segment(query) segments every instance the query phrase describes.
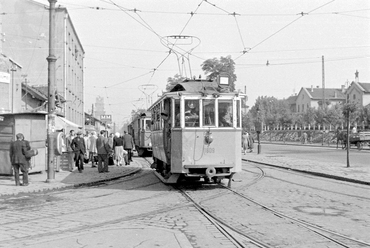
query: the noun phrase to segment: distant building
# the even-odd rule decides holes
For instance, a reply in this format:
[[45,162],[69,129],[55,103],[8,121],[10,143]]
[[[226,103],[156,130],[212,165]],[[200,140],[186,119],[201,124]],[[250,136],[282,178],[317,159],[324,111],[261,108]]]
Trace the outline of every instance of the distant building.
[[347,92],[349,101],[358,103],[361,106],[366,106],[370,104],[370,83],[361,83],[357,81],[353,81],[349,87],[348,86]]
[[311,88],[304,88],[302,87],[296,98],[296,112],[305,112],[309,108],[315,108],[317,109],[323,105],[323,100],[325,105],[329,107],[334,105],[338,103],[342,103],[346,100],[344,88],[343,86],[341,89],[331,88],[325,88],[325,89],[317,87],[315,89],[312,85]]
[[95,113],[93,113],[95,118],[100,119],[101,115],[105,115],[106,114],[104,108],[104,98],[99,96],[96,98],[95,109]]

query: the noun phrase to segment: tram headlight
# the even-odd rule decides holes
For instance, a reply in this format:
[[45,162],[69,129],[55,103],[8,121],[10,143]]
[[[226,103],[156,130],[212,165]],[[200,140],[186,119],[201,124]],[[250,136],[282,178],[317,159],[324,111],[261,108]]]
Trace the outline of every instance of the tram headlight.
[[204,137],[205,141],[206,144],[210,145],[213,141],[212,132],[211,134],[210,130],[208,130],[205,135]]

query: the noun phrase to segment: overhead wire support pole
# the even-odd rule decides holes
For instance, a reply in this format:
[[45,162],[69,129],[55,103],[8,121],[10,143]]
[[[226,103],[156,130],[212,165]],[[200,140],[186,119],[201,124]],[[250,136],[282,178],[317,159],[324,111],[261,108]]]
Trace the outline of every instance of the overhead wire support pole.
[[55,5],[58,0],[48,0],[50,5],[49,10],[49,56],[47,57],[48,65],[48,117],[47,140],[48,147],[47,160],[47,178],[46,182],[53,182],[55,179],[55,174],[54,167],[55,169],[54,158],[54,150],[53,133],[55,130],[55,87],[56,78],[55,69],[55,65],[57,59],[55,55]]

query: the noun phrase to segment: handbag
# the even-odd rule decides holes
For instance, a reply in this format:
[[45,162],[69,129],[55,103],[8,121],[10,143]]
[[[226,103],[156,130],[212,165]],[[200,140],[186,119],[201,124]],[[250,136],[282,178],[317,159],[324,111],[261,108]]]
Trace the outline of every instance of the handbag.
[[24,154],[27,160],[28,159],[29,159],[33,157],[34,156],[38,155],[38,150],[36,149],[31,149],[26,151],[25,150]]

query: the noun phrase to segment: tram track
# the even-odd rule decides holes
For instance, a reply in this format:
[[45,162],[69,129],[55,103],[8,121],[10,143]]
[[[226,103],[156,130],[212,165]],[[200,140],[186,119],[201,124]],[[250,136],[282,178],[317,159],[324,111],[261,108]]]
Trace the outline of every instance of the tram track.
[[[243,169],[243,171],[255,174],[257,174],[257,178],[254,178],[252,181],[242,185],[235,189],[230,188],[220,183],[215,189],[223,188],[223,191],[212,192],[212,195],[206,197],[200,196],[198,201],[191,196],[191,194],[195,194],[200,191],[188,193],[187,194],[186,189],[180,189],[187,199],[197,206],[198,210],[205,213],[213,218],[216,222],[221,223],[240,235],[241,235],[247,239],[248,238],[258,243],[261,241],[254,237],[246,234],[250,232],[236,228],[232,226],[242,226],[234,223],[230,225],[225,217],[220,216],[207,208],[205,203],[209,201],[217,201],[217,199],[228,194],[227,192],[231,193],[244,199],[251,203],[272,214],[277,217],[292,223],[328,241],[341,247],[346,247],[350,248],[355,247],[370,247],[370,243],[323,227],[282,213],[245,195],[245,194],[239,192],[240,190],[245,189],[263,180],[267,176],[263,168],[256,166],[260,172],[256,172],[249,169]],[[262,247],[270,247],[265,245],[265,242],[261,242]]]
[[240,193],[237,191],[223,185],[220,186],[231,192],[257,205],[279,217],[284,218],[290,220],[299,225],[309,230],[314,232],[323,237],[334,242],[343,247],[346,247],[351,248],[353,244],[348,245],[341,241],[324,234],[322,233],[327,233],[335,236],[345,241],[349,241],[354,243],[355,244],[360,245],[364,245],[370,247],[370,243],[353,238],[330,230],[319,226],[318,225],[301,220],[282,213],[271,208],[266,205],[259,202],[245,195]]
[[[276,180],[282,182],[294,185],[311,189],[324,192],[335,194],[347,197],[353,197],[357,199],[370,200],[370,197],[362,197],[357,195],[344,193],[339,191],[330,190],[325,188],[312,186],[295,181],[285,179],[272,176],[265,173],[264,177]],[[263,171],[264,167],[272,170],[276,170],[292,175],[294,175],[309,179],[314,179],[321,178],[314,175],[300,172],[301,171],[296,171],[285,168],[277,168],[277,167],[266,164],[261,165],[260,163],[250,162],[248,162],[249,164],[255,166],[253,167],[258,168]],[[352,182],[351,187],[359,189],[368,189],[367,186],[364,186],[360,184],[353,183]],[[332,183],[341,184],[339,185],[344,184],[348,185],[348,182],[344,181],[332,180]],[[249,170],[243,169],[243,171],[254,173]]]
[[[370,243],[336,232],[306,221],[298,219],[282,213],[271,208],[246,196],[235,190],[229,188],[225,186],[221,185],[222,188],[242,198],[255,205],[260,207],[265,211],[272,213],[276,217],[284,219],[309,231],[341,247],[353,248],[354,247],[370,247]],[[243,237],[251,243],[255,244],[258,247],[274,247],[274,245],[270,245],[263,241],[257,238],[252,235],[248,234],[251,231],[242,230],[233,226],[243,226],[241,225],[235,225],[235,223],[228,223],[228,221],[214,213],[205,206],[202,202],[208,201],[211,199],[204,199],[200,201],[195,200],[192,196],[183,189],[178,189],[189,201],[193,203],[196,208],[203,214],[208,217],[212,223],[218,223],[216,224],[224,226]],[[224,235],[227,237],[238,240],[239,239],[233,237],[233,235],[226,231],[228,235]],[[239,240],[238,243],[242,243]],[[225,195],[226,193],[222,194]]]

